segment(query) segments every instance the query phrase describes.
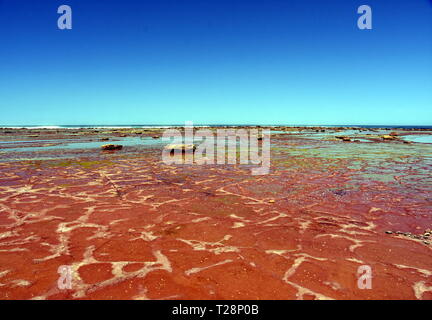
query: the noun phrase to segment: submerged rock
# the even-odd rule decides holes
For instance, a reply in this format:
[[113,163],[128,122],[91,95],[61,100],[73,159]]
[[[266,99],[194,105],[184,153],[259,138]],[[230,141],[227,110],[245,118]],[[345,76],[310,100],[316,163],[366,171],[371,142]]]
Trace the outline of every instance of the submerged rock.
[[351,138],[344,136],[337,136],[334,138],[339,139],[346,142],[350,142],[351,140]]
[[103,150],[120,150],[124,147],[121,145],[108,144],[106,145],[102,145],[101,148]]

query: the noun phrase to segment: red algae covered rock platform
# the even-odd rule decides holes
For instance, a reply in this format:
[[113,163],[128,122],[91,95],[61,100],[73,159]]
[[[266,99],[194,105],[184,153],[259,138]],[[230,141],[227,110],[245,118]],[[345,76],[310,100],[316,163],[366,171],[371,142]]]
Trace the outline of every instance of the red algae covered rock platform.
[[[252,176],[248,165],[165,165],[161,160],[162,146],[138,150],[125,148],[117,153],[109,154],[96,151],[92,159],[83,159],[78,151],[75,159],[28,160],[12,161],[9,153],[0,164],[0,299],[432,299],[432,247],[427,230],[432,228],[432,146],[425,144],[406,144],[395,142],[348,143],[327,139],[312,139],[288,133],[272,135],[270,175]],[[372,289],[358,288],[358,268],[363,265],[370,266],[372,273]],[[72,271],[72,289],[58,289],[59,266],[69,266]]]

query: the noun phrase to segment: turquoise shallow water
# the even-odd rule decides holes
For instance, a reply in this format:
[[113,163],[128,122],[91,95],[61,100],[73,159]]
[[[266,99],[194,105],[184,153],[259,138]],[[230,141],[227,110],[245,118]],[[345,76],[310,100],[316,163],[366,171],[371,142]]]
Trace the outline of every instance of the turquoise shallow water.
[[[308,138],[310,142],[303,140],[291,147],[282,146],[288,148],[290,156],[336,158],[349,158],[354,156],[360,159],[366,159],[379,161],[403,157],[424,157],[429,163],[432,153],[432,135],[428,134],[410,135],[401,135],[402,139],[415,143],[409,145],[398,143],[372,143],[365,139],[357,138],[357,132],[348,130],[337,133],[333,132],[318,133],[306,132],[292,134],[275,130],[272,134],[283,134],[279,137],[272,137],[272,145],[278,148],[280,143],[284,144],[287,140],[296,142],[296,138]],[[98,137],[79,137],[68,139],[25,140],[21,138],[16,141],[6,140],[0,141],[0,161],[28,160],[32,159],[69,158],[78,156],[90,157],[100,155],[100,147],[105,144],[120,144],[124,146],[126,152],[138,153],[147,148],[160,148],[174,142],[164,140],[160,138],[155,139],[151,137],[119,137],[111,136],[109,141],[100,141]],[[349,135],[353,138],[360,141],[359,143],[343,143],[339,141],[328,141],[327,139],[336,135]],[[286,140],[282,138],[290,135],[293,137]],[[194,143],[199,144],[201,139],[196,139]],[[191,140],[184,143],[192,143]],[[219,141],[216,136],[214,140]],[[233,142],[238,145],[238,141]]]
[[432,135],[407,135],[409,136],[404,136],[403,139],[407,141],[422,143],[432,143]]
[[150,137],[140,138],[142,137],[127,137],[125,138],[116,138],[109,141],[91,141],[81,142],[78,139],[74,140],[70,139],[64,140],[43,140],[21,141],[13,141],[15,142],[8,141],[0,142],[0,148],[4,143],[5,145],[13,143],[20,144],[39,143],[37,144],[44,143],[48,144],[52,143],[56,143],[56,145],[25,147],[10,148],[0,149],[0,152],[34,152],[48,150],[89,149],[99,149],[102,145],[109,144],[120,144],[124,146],[147,146],[151,145],[166,144],[160,139],[154,139]]

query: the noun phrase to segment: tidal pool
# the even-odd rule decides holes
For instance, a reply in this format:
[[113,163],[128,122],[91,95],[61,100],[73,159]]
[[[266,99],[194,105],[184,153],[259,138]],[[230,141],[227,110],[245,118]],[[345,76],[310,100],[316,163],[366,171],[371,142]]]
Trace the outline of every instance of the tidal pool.
[[432,143],[432,135],[408,135],[403,137],[404,140],[412,142],[425,143]]
[[[81,143],[79,139],[71,140],[73,139],[61,140],[62,139],[54,140],[44,140],[22,141],[14,141],[0,142],[0,146],[3,144],[11,144],[15,142],[16,145],[23,144],[33,143],[44,144],[48,144],[55,143],[55,145],[35,146],[30,147],[26,147],[6,148],[0,151],[0,153],[17,152],[31,152],[49,150],[79,149],[99,149],[102,145],[114,143],[115,144],[120,144],[124,146],[144,146],[155,145],[163,143],[162,139],[155,139],[151,137],[128,137],[124,138],[113,138],[108,141],[86,141]],[[63,143],[66,141],[68,143]]]

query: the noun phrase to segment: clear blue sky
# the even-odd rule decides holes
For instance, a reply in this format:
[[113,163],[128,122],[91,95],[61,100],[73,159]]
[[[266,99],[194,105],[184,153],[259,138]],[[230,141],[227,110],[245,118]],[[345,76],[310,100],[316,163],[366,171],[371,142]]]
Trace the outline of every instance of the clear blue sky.
[[[188,120],[204,124],[240,123],[251,124],[344,124],[432,125],[432,0],[326,0],[154,0],[150,1],[68,0],[0,0],[0,125],[123,124],[178,124]],[[357,25],[357,8],[363,4],[371,5],[373,12],[373,30],[358,30]],[[71,5],[73,12],[73,30],[57,29],[57,7],[63,4]]]

